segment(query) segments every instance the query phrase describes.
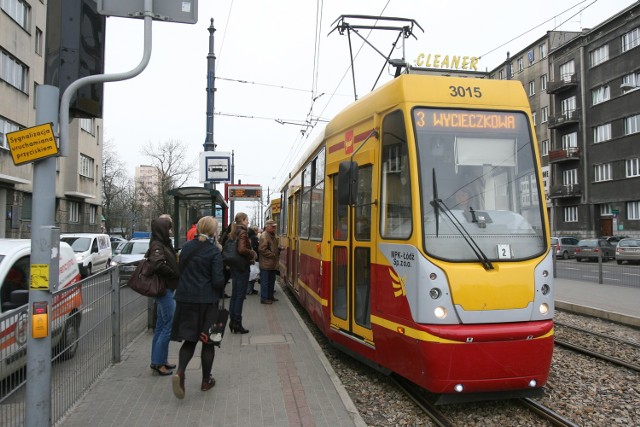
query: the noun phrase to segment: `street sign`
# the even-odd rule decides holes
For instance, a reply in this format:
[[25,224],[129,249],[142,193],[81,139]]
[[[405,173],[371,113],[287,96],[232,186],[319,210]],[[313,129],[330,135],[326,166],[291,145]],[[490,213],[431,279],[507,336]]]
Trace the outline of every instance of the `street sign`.
[[613,209],[611,210],[612,214],[613,215],[617,215],[619,214],[619,210],[617,209]]
[[[198,17],[197,8],[198,0],[153,0],[153,15],[152,19],[180,23],[196,24]],[[144,0],[97,0],[98,14],[128,18],[144,18]]]
[[230,185],[227,187],[228,191],[228,200],[233,201],[260,201],[262,198],[262,193],[261,186],[249,185]]
[[58,148],[56,144],[52,123],[44,124],[5,134],[12,155],[13,161],[16,166],[42,159],[48,157],[58,155]]
[[199,173],[201,183],[209,182],[216,183],[223,183],[231,181],[231,154],[224,152],[209,151],[200,153],[200,175]]

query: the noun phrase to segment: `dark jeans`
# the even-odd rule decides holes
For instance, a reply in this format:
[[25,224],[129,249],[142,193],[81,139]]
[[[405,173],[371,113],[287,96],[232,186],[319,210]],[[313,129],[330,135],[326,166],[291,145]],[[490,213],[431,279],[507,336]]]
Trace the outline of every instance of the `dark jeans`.
[[238,271],[231,269],[232,288],[232,292],[230,300],[230,305],[229,309],[231,322],[239,323],[242,321],[242,313],[243,305],[247,290],[249,275],[249,270],[243,271]]
[[261,299],[263,301],[269,299],[273,299],[274,295],[274,291],[276,276],[276,270],[260,270],[260,277]]

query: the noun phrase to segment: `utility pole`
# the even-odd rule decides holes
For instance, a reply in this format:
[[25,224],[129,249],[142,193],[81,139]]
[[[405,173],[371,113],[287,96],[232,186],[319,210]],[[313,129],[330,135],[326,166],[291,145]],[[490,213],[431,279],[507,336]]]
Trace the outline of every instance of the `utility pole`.
[[[207,55],[207,86],[206,91],[207,95],[206,128],[206,136],[204,144],[204,152],[215,151],[216,145],[213,138],[214,122],[213,118],[214,114],[215,88],[215,63],[216,57],[214,53],[214,34],[216,30],[213,24],[213,18],[211,18],[211,24],[208,29],[209,35],[209,51]],[[205,183],[205,186],[213,184],[211,183]]]

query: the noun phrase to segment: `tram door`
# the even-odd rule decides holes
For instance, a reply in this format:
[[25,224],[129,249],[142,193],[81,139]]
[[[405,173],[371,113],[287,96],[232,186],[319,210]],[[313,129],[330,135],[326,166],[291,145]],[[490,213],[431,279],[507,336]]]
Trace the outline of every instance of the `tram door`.
[[372,191],[373,165],[369,163],[359,165],[357,184],[357,195],[355,204],[351,206],[338,204],[338,175],[333,175],[332,237],[331,241],[332,263],[331,321],[334,326],[366,340],[372,341],[370,314],[371,300],[371,258],[373,251],[374,240],[372,228]]
[[298,290],[297,269],[297,262],[298,258],[297,254],[299,249],[297,218],[299,198],[299,193],[294,193],[289,199],[287,206],[288,211],[287,218],[288,223],[287,228],[290,231],[287,234],[288,241],[287,264],[287,275],[290,285],[294,287],[294,289]]

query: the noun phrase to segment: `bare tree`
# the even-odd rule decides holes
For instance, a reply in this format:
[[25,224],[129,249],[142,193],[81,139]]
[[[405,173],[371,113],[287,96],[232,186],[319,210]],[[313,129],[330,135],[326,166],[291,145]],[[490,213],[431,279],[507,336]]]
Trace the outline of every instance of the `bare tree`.
[[122,222],[124,210],[122,199],[126,192],[127,185],[131,185],[131,179],[126,172],[124,163],[119,157],[112,140],[106,140],[104,144],[102,160],[102,170],[103,174],[102,179],[103,185],[102,189],[103,195],[102,199],[103,201],[102,211],[106,221],[105,225],[107,234],[111,234],[114,228],[122,228]]
[[145,185],[137,187],[146,194],[150,209],[150,218],[154,218],[161,214],[173,212],[173,199],[168,193],[171,189],[183,186],[190,179],[193,172],[196,168],[195,162],[187,159],[188,148],[182,141],[176,140],[170,140],[157,144],[152,144],[149,140],[140,152],[151,160],[151,166],[155,167],[159,175],[159,181],[156,189]]

